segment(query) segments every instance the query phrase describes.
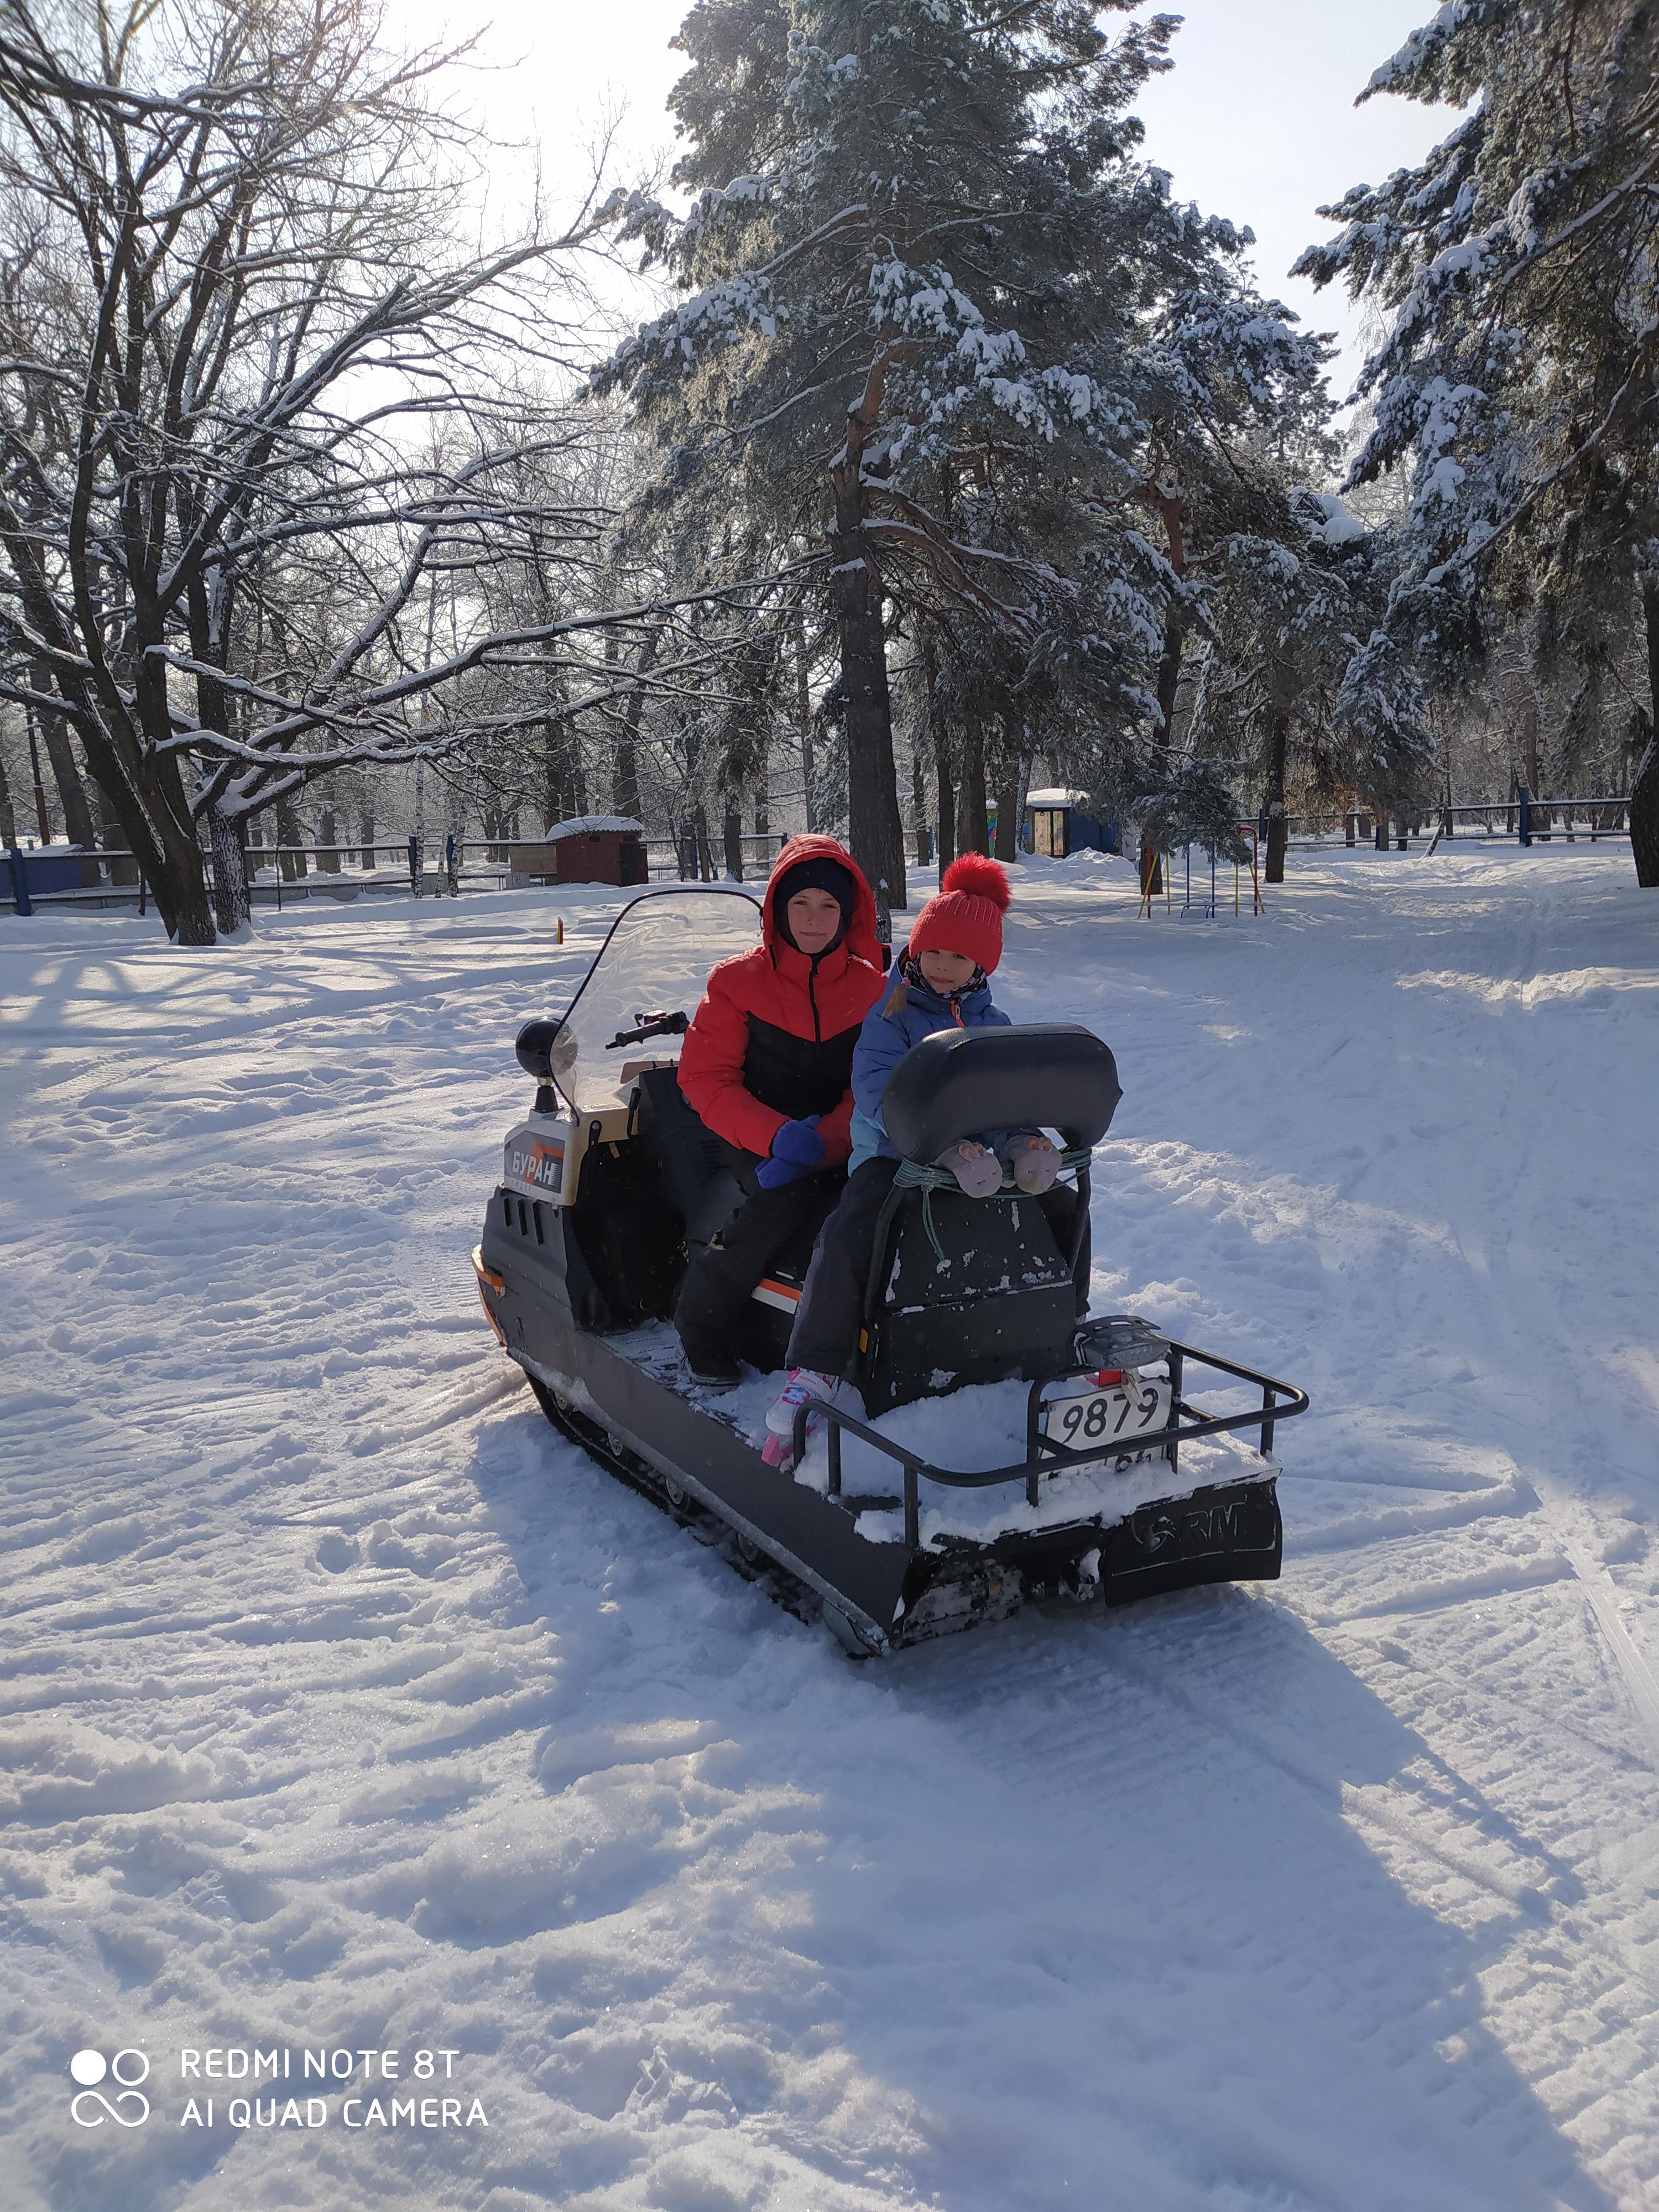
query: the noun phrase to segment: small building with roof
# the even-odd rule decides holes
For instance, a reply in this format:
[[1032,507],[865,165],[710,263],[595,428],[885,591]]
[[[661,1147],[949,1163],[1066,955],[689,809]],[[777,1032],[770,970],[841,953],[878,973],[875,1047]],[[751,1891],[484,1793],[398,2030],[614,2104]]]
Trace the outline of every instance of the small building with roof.
[[549,825],[543,841],[515,842],[509,848],[510,881],[525,884],[563,884],[597,883],[623,887],[648,884],[649,869],[643,824],[631,818],[609,815],[584,815]]

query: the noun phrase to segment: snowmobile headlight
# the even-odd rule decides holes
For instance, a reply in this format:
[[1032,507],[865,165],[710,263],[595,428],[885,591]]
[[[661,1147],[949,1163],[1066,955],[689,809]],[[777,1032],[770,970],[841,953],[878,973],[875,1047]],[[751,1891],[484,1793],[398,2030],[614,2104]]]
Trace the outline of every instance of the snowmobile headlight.
[[554,1048],[563,1024],[560,1018],[542,1018],[523,1024],[515,1041],[515,1054],[520,1067],[540,1085],[552,1081]]

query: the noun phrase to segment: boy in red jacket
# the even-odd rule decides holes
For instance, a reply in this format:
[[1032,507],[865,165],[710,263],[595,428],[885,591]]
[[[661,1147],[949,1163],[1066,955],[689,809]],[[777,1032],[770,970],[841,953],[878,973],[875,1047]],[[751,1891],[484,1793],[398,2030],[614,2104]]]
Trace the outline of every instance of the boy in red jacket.
[[674,1316],[693,1377],[708,1388],[731,1388],[740,1377],[729,1343],[746,1301],[781,1249],[805,1229],[815,1231],[839,1198],[850,1147],[852,1054],[865,1016],[884,985],[872,893],[850,854],[832,837],[809,835],[791,839],[780,854],[766,888],[762,946],[716,965],[686,1037],[679,1064],[679,1087],[706,1127],[726,1141],[726,1159],[746,1195],[710,1246],[692,1259]]

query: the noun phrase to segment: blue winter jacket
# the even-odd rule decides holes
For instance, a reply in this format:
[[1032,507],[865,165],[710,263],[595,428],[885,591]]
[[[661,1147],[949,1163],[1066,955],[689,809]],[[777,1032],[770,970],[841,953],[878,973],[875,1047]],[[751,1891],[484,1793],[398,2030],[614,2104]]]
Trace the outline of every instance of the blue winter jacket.
[[[887,1017],[883,1012],[898,983],[898,960],[895,960],[890,988],[865,1017],[854,1054],[852,1069],[851,1171],[874,1157],[902,1158],[881,1121],[881,1105],[889,1078],[901,1057],[929,1034],[959,1025],[968,1030],[1011,1025],[1009,1017],[993,1005],[988,985],[958,997],[954,1017],[951,1002],[923,987],[906,985],[906,1003]],[[1000,1152],[1015,1132],[998,1131],[980,1132],[978,1140]]]

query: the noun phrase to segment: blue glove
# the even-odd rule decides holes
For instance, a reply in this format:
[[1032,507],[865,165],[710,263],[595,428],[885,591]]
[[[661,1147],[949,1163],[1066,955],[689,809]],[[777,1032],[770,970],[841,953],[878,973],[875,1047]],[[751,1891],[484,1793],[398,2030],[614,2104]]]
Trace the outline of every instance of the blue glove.
[[792,1120],[781,1126],[772,1141],[770,1157],[757,1168],[757,1182],[768,1190],[781,1188],[817,1170],[823,1163],[828,1147],[817,1129],[820,1115],[816,1114],[804,1119]]

